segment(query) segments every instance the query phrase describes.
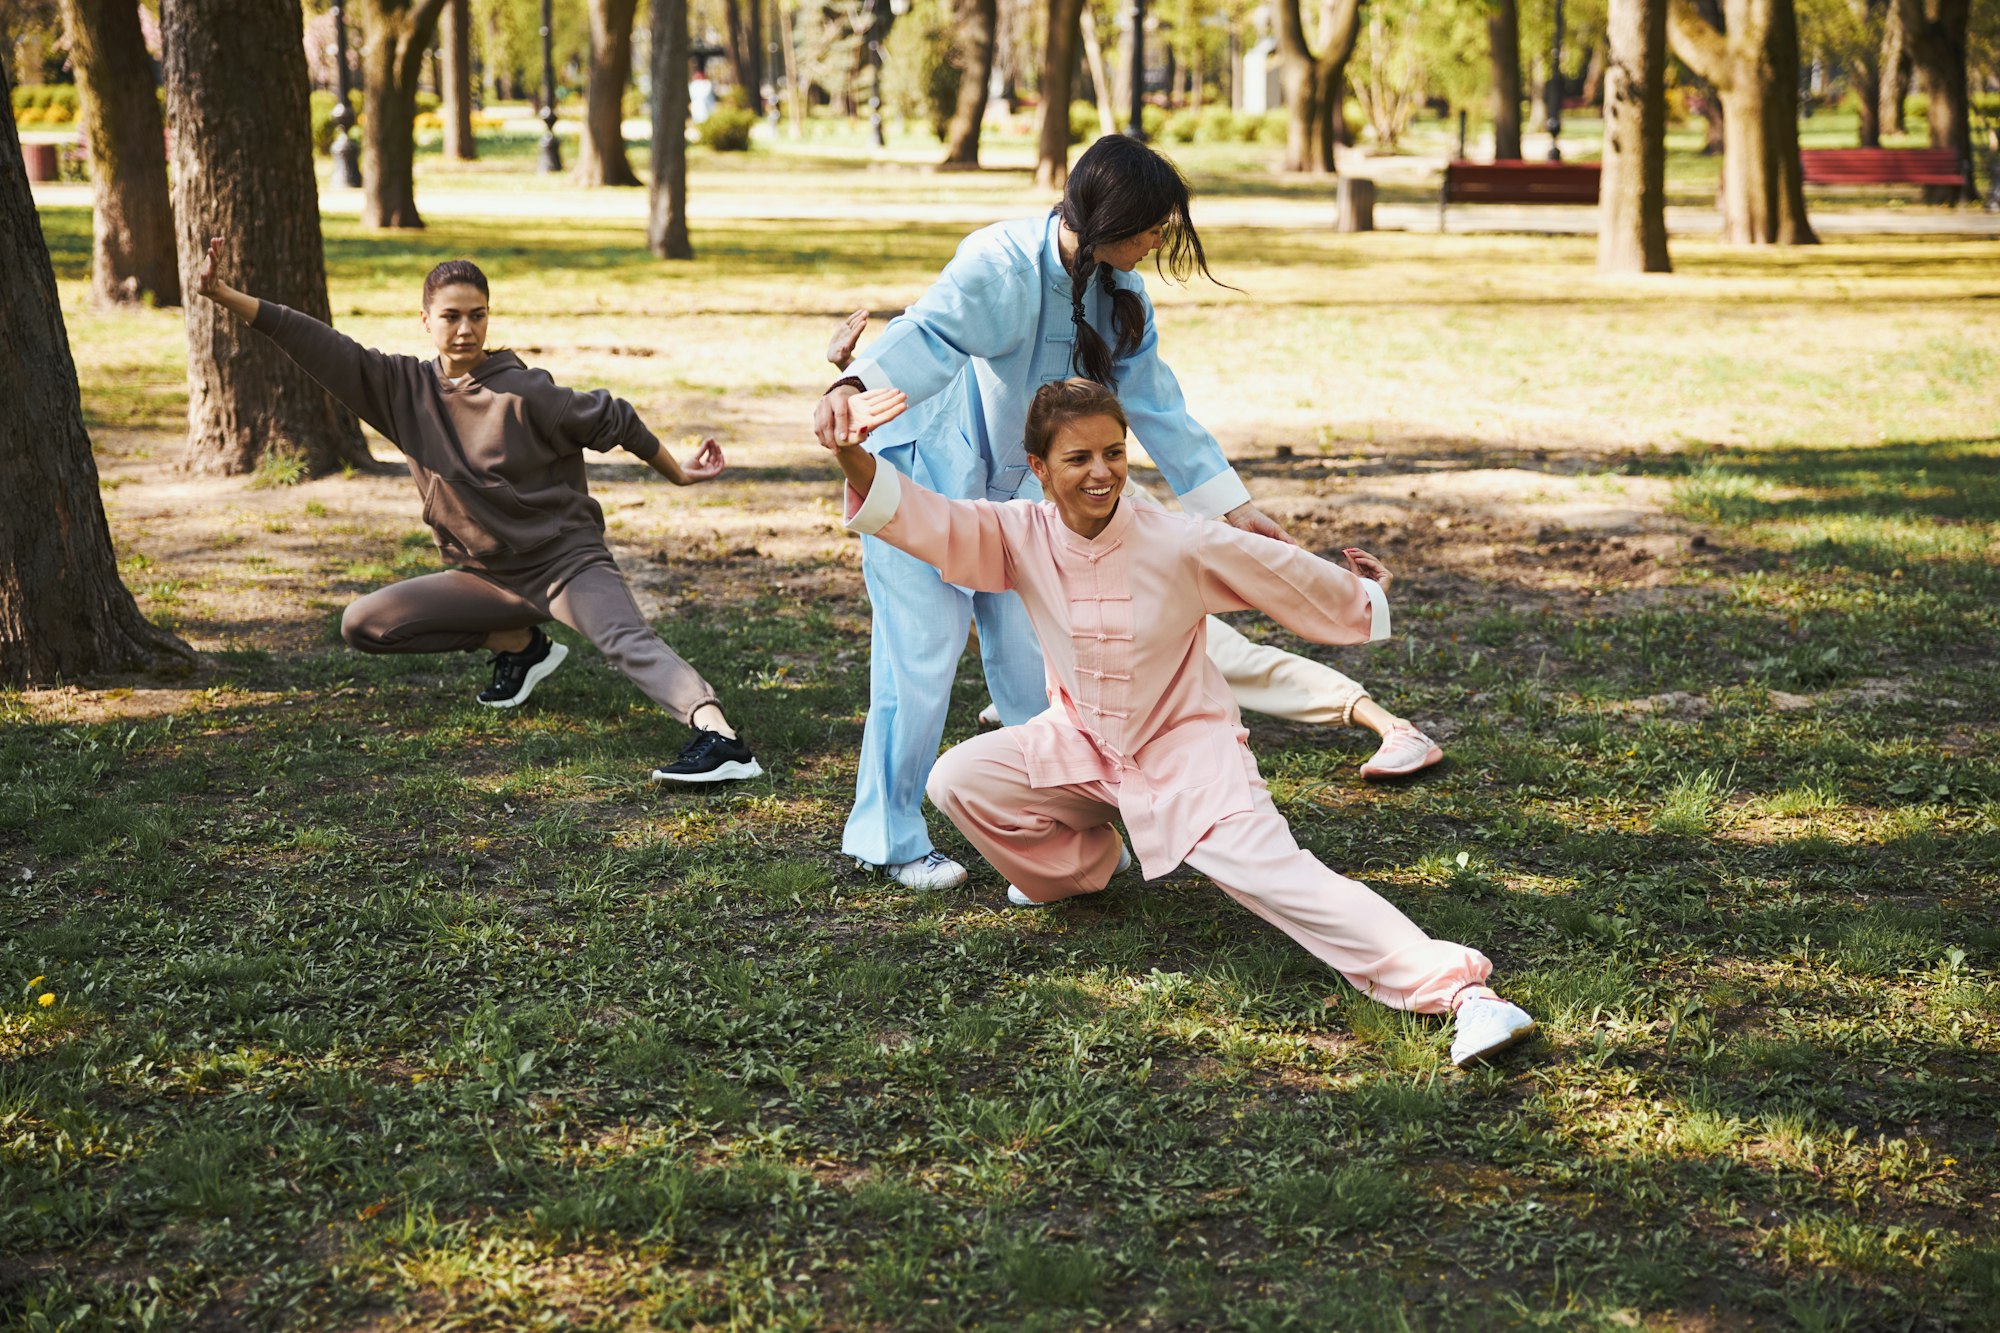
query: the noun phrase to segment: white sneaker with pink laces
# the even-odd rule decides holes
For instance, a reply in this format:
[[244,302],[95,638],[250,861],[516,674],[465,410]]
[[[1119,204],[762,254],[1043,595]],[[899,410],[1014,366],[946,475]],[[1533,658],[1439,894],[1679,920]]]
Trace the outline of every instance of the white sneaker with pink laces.
[[1360,771],[1365,778],[1401,777],[1416,773],[1441,761],[1444,753],[1429,737],[1408,722],[1398,722],[1385,734],[1377,751]]

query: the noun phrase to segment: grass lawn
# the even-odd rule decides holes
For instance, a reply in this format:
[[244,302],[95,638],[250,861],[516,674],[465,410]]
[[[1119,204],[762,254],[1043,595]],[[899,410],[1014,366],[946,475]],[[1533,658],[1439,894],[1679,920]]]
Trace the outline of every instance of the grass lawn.
[[[338,477],[291,487],[189,478],[172,469],[186,397],[179,313],[87,310],[88,214],[45,211],[123,570],[144,607],[205,650],[194,676],[0,695],[0,1327],[1421,1328],[2000,1328],[2000,688],[2000,247],[1912,240],[1754,253],[1677,242],[1671,280],[1600,283],[1588,239],[1215,232],[1206,239],[1225,289],[1160,290],[1164,349],[1262,501],[1315,549],[1367,545],[1398,571],[1396,641],[1323,655],[1445,738],[1449,766],[1400,789],[1362,784],[1363,736],[1249,719],[1264,773],[1305,846],[1383,891],[1429,930],[1482,948],[1547,1037],[1492,1069],[1450,1070],[1446,1025],[1374,1006],[1190,872],[1035,914],[1008,910],[999,880],[937,819],[941,845],[976,867],[964,891],[912,895],[858,873],[836,856],[865,706],[867,605],[827,464],[803,433],[833,317],[900,308],[951,253],[951,228],[759,223],[696,230],[696,263],[658,265],[626,225],[505,219],[388,238],[328,224],[335,319],[367,342],[416,351],[415,287],[437,257],[475,254],[495,277],[496,345],[633,398],[663,435],[719,433],[735,467],[712,487],[672,492],[632,463],[592,464],[617,550],[670,640],[717,682],[773,777],[718,792],[659,792],[641,779],[681,738],[587,647],[514,716],[478,709],[476,659],[360,657],[337,643],[338,610],[357,593],[436,565],[407,480]],[[983,693],[968,661],[947,740],[968,736]]]

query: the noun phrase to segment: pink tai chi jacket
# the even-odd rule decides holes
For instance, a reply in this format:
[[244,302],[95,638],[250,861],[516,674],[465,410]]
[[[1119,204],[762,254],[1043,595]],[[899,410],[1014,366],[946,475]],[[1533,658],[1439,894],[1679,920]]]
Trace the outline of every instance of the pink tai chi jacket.
[[1038,789],[1100,780],[1112,786],[1146,878],[1169,874],[1222,818],[1252,809],[1253,791],[1262,786],[1232,692],[1206,654],[1204,619],[1212,613],[1257,609],[1304,638],[1331,645],[1388,638],[1390,615],[1382,587],[1295,546],[1168,510],[1127,494],[1099,536],[1088,540],[1066,527],[1052,502],[951,500],[923,487],[878,458],[875,479],[866,497],[846,489],[847,528],[874,536],[937,567],[946,582],[981,592],[1018,592],[1043,646],[1050,707],[1023,726],[1030,782]]

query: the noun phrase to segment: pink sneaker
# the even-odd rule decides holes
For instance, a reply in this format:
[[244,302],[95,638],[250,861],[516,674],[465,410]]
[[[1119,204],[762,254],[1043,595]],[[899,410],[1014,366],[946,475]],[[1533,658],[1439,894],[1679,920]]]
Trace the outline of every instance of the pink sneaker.
[[1365,778],[1401,777],[1416,773],[1441,761],[1444,753],[1429,737],[1407,722],[1399,722],[1388,731],[1374,756],[1362,767],[1361,772]]

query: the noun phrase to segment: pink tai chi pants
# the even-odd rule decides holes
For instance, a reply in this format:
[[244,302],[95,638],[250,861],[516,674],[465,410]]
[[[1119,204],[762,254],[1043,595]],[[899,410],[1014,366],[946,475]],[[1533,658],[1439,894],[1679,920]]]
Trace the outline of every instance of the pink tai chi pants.
[[[1431,937],[1366,885],[1337,874],[1300,847],[1261,784],[1251,810],[1224,817],[1195,845],[1185,862],[1213,879],[1226,893],[1292,938],[1362,992],[1392,1007],[1424,1013],[1450,1013],[1458,991],[1484,985],[1492,964],[1479,951]],[[1027,895],[1041,904],[1103,889],[1117,865],[1121,839],[1109,822],[1119,813],[1117,785],[1098,781],[1047,788],[1032,788],[1017,729],[990,732],[956,746],[938,760],[928,782],[929,796],[989,862]]]

